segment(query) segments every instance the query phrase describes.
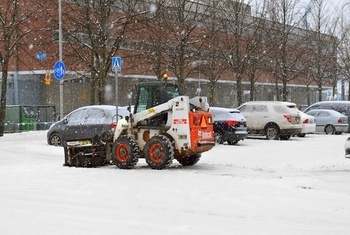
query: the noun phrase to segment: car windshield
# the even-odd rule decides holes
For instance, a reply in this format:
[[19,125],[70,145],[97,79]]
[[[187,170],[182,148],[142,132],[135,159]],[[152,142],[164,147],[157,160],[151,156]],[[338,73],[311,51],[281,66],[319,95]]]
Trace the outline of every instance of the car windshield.
[[103,123],[105,120],[106,114],[104,110],[95,108],[91,108],[87,113],[87,117],[85,123],[86,124],[94,124]]
[[310,111],[308,112],[307,113],[307,114],[312,116],[316,116],[317,112],[318,111]]
[[68,123],[72,124],[81,123],[82,123],[85,117],[86,109],[79,109],[81,110],[77,110],[73,112],[67,116]]

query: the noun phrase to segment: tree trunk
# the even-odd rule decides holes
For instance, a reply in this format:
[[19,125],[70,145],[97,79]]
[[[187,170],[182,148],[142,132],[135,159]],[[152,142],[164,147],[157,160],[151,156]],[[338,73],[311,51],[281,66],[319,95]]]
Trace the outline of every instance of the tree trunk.
[[287,82],[285,78],[283,81],[282,95],[283,93],[282,101],[287,101],[287,97],[288,93],[287,88]]
[[211,80],[210,85],[210,93],[209,100],[210,106],[215,106],[216,104],[216,96],[215,91],[216,91],[215,87],[216,83],[214,80]]
[[319,84],[318,87],[319,95],[318,93],[319,99],[319,101],[322,101],[322,84]]
[[[1,91],[0,110],[0,137],[3,136],[4,132],[5,121],[6,103],[7,85],[8,72],[7,69],[3,69],[2,72],[2,80]],[[7,68],[7,66],[4,66],[4,68]]]
[[281,100],[279,98],[280,91],[279,93],[278,80],[279,79],[275,78],[275,83],[276,97],[276,101],[277,101]]
[[242,78],[241,74],[236,74],[236,79],[237,77],[236,81],[237,89],[237,97],[238,105],[236,106],[240,106],[242,103],[243,102],[242,97],[242,86],[241,81],[242,83]]
[[[99,97],[98,104],[103,104],[107,103],[105,101],[105,91],[106,83],[106,79],[105,77],[101,77],[102,74],[100,74],[99,77]],[[116,105],[118,105],[117,103]]]
[[91,77],[90,92],[90,104],[93,105],[95,104],[96,90],[96,77],[94,73],[93,72]]
[[254,79],[251,79],[250,84],[250,101],[254,101],[255,95],[255,84]]
[[310,91],[309,82],[306,87],[307,91],[307,104],[309,107],[311,103],[310,96]]
[[350,101],[350,80],[348,80],[348,95],[347,100]]

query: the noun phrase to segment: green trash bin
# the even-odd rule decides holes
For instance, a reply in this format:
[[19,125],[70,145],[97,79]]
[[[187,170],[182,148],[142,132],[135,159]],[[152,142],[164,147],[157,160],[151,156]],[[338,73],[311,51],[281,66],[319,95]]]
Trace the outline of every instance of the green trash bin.
[[7,105],[5,115],[5,133],[11,133],[24,131],[41,130],[47,130],[50,126],[56,120],[55,113],[55,106],[51,105],[35,105],[29,106],[11,105]]
[[22,126],[21,130],[26,131],[36,130],[36,126],[37,118],[35,113],[31,107],[21,107],[21,116]]
[[20,106],[6,106],[6,108],[4,128],[5,133],[12,133],[19,132],[20,130],[20,124],[21,120],[20,115]]

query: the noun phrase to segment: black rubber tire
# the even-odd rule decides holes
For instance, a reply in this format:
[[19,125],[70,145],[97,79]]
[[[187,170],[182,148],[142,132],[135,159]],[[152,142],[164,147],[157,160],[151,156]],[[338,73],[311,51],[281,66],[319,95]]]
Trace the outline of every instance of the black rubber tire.
[[49,140],[49,144],[51,145],[58,146],[62,146],[63,142],[62,144],[62,139],[58,133],[54,133],[50,135]]
[[113,162],[118,168],[123,169],[130,169],[134,168],[137,163],[140,156],[140,150],[138,145],[135,139],[131,136],[121,136],[114,142],[113,147],[112,160]]
[[231,140],[226,142],[230,145],[236,145],[239,141],[238,140],[232,141],[234,140]]
[[298,137],[305,137],[307,135],[305,133],[302,133],[298,134]]
[[272,124],[269,124],[265,129],[265,133],[267,141],[268,140],[278,140],[280,137],[279,133],[279,129],[276,125]]
[[288,140],[292,137],[289,135],[283,135],[285,136],[280,136],[280,139],[283,140]]
[[219,144],[223,144],[223,140],[222,133],[216,132],[215,131],[214,136],[215,143]]
[[186,166],[190,166],[194,165],[200,160],[201,156],[201,154],[194,154],[196,155],[187,156],[189,157],[181,158],[177,159],[177,160],[181,165]]
[[335,127],[334,126],[329,124],[330,125],[325,126],[325,129],[324,130],[327,135],[332,134],[336,133],[335,132]]
[[175,154],[173,145],[171,141],[168,137],[161,135],[157,136],[154,136],[145,144],[144,149],[144,156],[149,167],[153,169],[162,170],[160,169],[165,169],[171,165]]

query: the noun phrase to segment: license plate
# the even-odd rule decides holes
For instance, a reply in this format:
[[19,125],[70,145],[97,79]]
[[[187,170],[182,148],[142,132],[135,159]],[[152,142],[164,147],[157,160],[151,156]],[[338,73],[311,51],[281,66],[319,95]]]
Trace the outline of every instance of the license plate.
[[80,140],[78,141],[73,141],[67,142],[67,145],[70,146],[78,146],[91,145],[91,141],[89,140]]

